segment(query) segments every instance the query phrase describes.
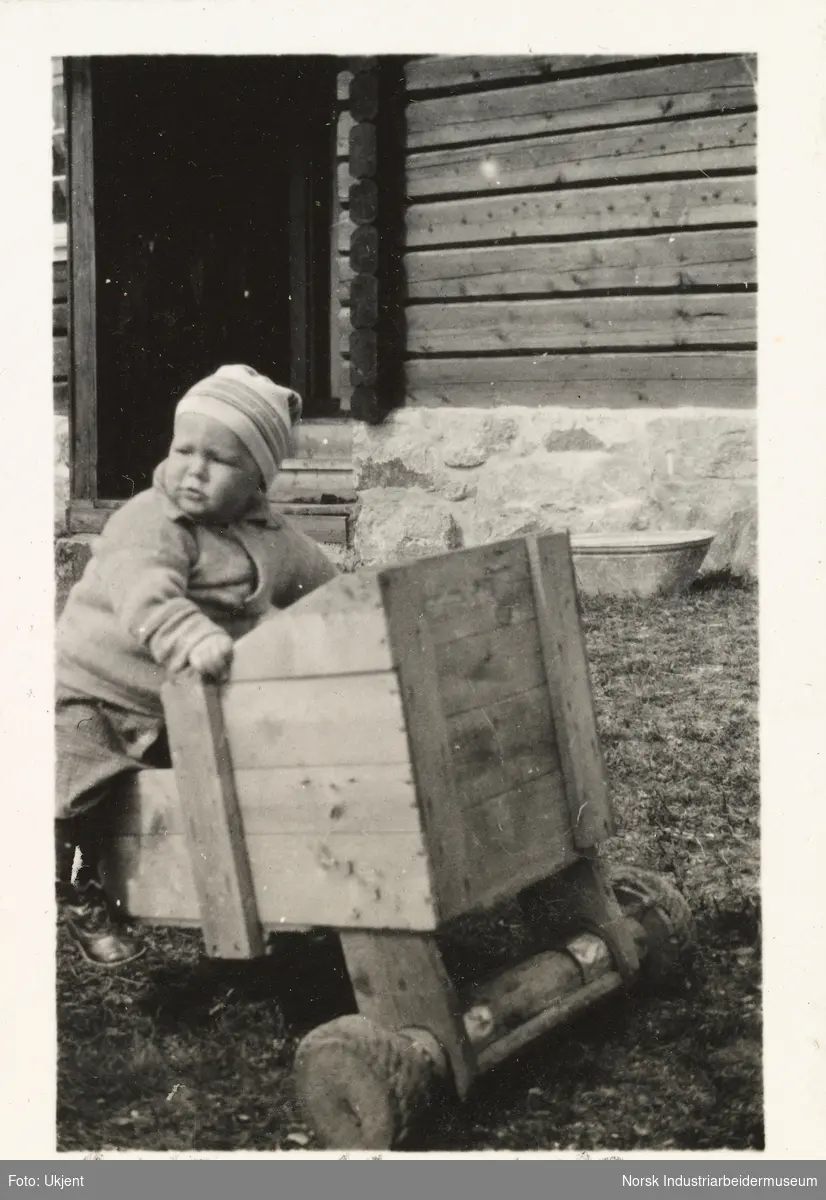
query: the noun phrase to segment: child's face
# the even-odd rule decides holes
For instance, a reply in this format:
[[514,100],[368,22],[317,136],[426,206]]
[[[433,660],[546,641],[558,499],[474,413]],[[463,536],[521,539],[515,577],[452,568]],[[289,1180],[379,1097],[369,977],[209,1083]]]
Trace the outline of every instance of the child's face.
[[193,413],[182,413],[176,420],[166,471],[166,484],[179,507],[195,521],[229,522],[241,515],[262,483],[259,468],[244,444],[225,426],[209,417]]

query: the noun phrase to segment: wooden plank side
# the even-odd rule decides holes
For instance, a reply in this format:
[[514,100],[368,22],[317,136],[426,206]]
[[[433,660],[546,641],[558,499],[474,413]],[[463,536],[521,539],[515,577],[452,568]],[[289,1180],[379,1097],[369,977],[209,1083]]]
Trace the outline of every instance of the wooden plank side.
[[683,346],[710,344],[732,345],[756,342],[756,297],[752,294],[708,294],[621,296],[602,298],[583,298],[418,305],[407,307],[408,347],[410,354],[520,350],[541,351],[604,347]]
[[[752,113],[738,114],[632,126],[609,131],[599,130],[557,137],[531,138],[516,142],[493,143],[407,156],[406,189],[408,196],[415,199],[442,194],[479,193],[576,184],[598,179],[615,179],[722,170],[753,170],[756,165],[756,116]],[[348,187],[346,168],[342,168],[339,179],[340,190]]]
[[568,534],[549,534],[538,538],[528,537],[527,544],[537,609],[537,620],[547,676],[547,684],[575,843],[578,849],[589,849],[613,833],[614,828],[595,716],[588,664],[578,610]]
[[[481,243],[507,244],[513,239],[548,239],[661,229],[698,228],[709,225],[750,224],[756,219],[755,176],[731,176],[709,179],[705,178],[565,189],[505,196],[489,196],[411,204],[405,214],[406,244],[408,249]],[[347,251],[352,227],[345,220],[339,227],[339,251]]]
[[459,579],[448,582],[443,594],[427,600],[425,606],[431,638],[437,646],[455,639],[481,634],[506,626],[515,626],[533,619],[533,599],[526,585],[527,575],[504,573],[494,573],[486,577]]
[[161,690],[180,806],[185,817],[186,837],[208,954],[225,958],[248,958],[264,955],[265,945],[258,917],[251,872],[221,714],[217,686],[205,683],[191,672],[168,681]]
[[408,296],[412,301],[462,297],[621,290],[630,291],[641,288],[680,288],[693,286],[752,285],[756,282],[756,234],[751,227],[610,238],[593,241],[523,244],[508,246],[477,246],[453,249],[411,251],[404,257]]
[[234,682],[279,679],[322,677],[370,672],[387,672],[393,668],[382,613],[303,613],[294,617],[289,611],[271,618],[236,644],[231,676]]
[[435,645],[533,619],[533,598],[529,583],[529,572],[524,540],[513,539],[430,559],[422,575],[423,613],[427,620],[429,635]]
[[422,814],[439,917],[444,921],[464,910],[472,887],[465,863],[467,849],[453,769],[452,754],[447,724],[441,706],[435,648],[425,611],[425,585],[431,574],[438,574],[437,558],[402,567],[386,569],[379,576],[392,652],[399,680],[417,793]]
[[691,405],[748,408],[756,405],[756,353],[749,351],[692,352],[647,354],[562,354],[484,358],[410,359],[405,364],[405,389],[408,404],[429,406],[456,405],[483,407],[508,404],[533,405],[555,403],[573,407],[622,407]]
[[753,107],[755,103],[755,61],[743,55],[723,58],[535,84],[412,101],[406,108],[407,144],[409,149],[435,145],[492,140],[587,126],[608,126]]
[[[327,837],[363,832],[412,833],[421,828],[410,764],[386,765],[252,769],[233,772],[243,828],[246,838],[264,834],[318,834]],[[95,829],[103,836],[160,836],[185,834],[185,824],[173,770],[146,770],[137,771],[119,786],[116,805],[103,806],[95,818]]]
[[[426,859],[420,833],[360,833],[327,838],[313,834],[280,834],[252,836],[248,842],[249,861],[262,928],[275,931],[286,926],[431,930],[435,928]],[[137,918],[165,923],[202,923],[185,837],[177,834],[112,837],[104,847],[104,876],[108,891],[125,912]]]
[[398,682],[393,672],[370,674],[342,675],[326,678],[229,683],[223,690],[222,705],[227,738],[234,769],[251,768],[363,764],[367,754],[370,762],[404,764],[410,760]]
[[540,685],[544,678],[544,669],[535,620],[514,624],[507,624],[491,631],[465,637],[436,646],[436,658],[443,709],[447,716],[497,703],[507,698]]
[[551,875],[573,861],[576,855],[561,774],[554,773],[520,785],[512,791],[494,797],[467,810],[464,815],[474,887],[474,903],[482,907],[513,897],[522,888]]
[[494,56],[490,55],[466,56],[438,55],[413,59],[405,65],[406,90],[411,94],[428,90],[451,89],[458,90],[483,84],[537,80],[542,80],[567,72],[595,69],[613,64],[634,63],[637,57],[625,56],[574,55],[541,56]]
[[543,685],[498,703],[461,713],[447,719],[448,738],[459,801],[463,810],[493,796],[501,794],[540,777],[558,774],[560,768],[547,689]]
[[383,608],[375,570],[342,573],[283,612],[276,613],[236,643],[231,678],[234,682],[278,678],[326,676],[391,670],[392,666]]

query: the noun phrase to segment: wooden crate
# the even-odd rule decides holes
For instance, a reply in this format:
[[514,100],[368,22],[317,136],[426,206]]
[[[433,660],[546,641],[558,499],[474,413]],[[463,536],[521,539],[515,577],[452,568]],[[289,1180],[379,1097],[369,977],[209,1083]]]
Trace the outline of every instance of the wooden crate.
[[176,774],[143,771],[126,796],[108,842],[110,884],[127,912],[146,919],[221,924],[226,911],[233,932],[215,935],[242,953],[251,930],[314,926],[427,931],[460,914],[493,904],[560,870],[612,831],[566,534],[507,541],[386,569],[340,576],[238,641],[230,682],[218,688],[184,678],[167,685],[165,700]]

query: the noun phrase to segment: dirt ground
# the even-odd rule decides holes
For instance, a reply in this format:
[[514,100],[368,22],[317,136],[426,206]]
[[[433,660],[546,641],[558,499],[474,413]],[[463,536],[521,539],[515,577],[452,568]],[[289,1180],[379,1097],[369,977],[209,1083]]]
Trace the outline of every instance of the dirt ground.
[[[587,601],[583,614],[599,724],[619,833],[604,848],[606,859],[658,870],[683,890],[696,918],[698,937],[693,963],[667,990],[615,997],[526,1050],[505,1067],[482,1078],[467,1104],[435,1109],[412,1149],[447,1151],[758,1149],[763,1147],[762,1094],[756,589],[730,584],[700,586],[679,597],[649,601]],[[309,1029],[352,1008],[352,996],[334,938],[287,936],[274,958],[255,964],[216,964],[202,958],[200,934],[188,930],[149,930],[147,956],[117,974],[97,973],[74,954],[63,929],[59,931],[57,987],[59,1039],[58,1146],[59,1150],[313,1150],[314,1140],[295,1103],[289,1072],[297,1042]],[[526,935],[513,905],[475,922],[462,956],[490,964],[518,960]]]

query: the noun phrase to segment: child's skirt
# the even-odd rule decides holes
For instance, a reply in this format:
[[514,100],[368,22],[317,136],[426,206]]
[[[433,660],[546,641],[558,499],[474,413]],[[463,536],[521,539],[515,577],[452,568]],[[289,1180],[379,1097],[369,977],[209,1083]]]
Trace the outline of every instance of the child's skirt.
[[91,809],[105,797],[113,780],[124,773],[137,770],[149,765],[147,758],[151,751],[153,759],[166,757],[163,721],[158,718],[130,712],[104,701],[74,694],[58,687],[55,713],[56,735],[56,819],[72,818]]

